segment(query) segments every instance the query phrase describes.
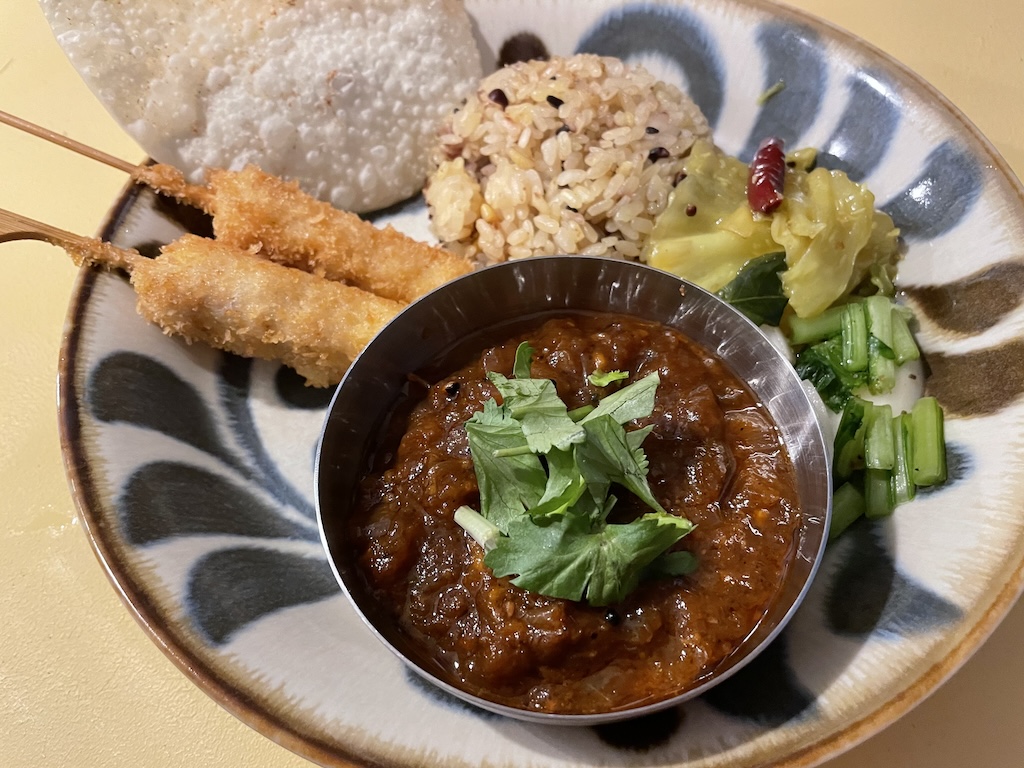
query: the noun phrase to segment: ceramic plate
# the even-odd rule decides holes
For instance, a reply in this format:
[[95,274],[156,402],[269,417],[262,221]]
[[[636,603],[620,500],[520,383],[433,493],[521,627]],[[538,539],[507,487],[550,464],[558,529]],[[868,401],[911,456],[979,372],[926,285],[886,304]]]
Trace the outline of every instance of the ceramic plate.
[[[811,765],[851,745],[898,717],[954,671],[988,634],[1021,590],[1024,528],[1018,505],[1024,489],[1024,308],[1024,269],[1017,258],[1024,222],[1021,186],[978,132],[937,93],[880,52],[821,22],[771,5],[731,0],[625,5],[589,0],[470,2],[486,64],[492,66],[514,34],[529,33],[551,53],[598,52],[636,61],[686,88],[706,112],[721,147],[746,159],[759,139],[770,134],[822,149],[822,162],[866,183],[903,232],[908,246],[899,284],[920,318],[929,374],[927,387],[946,407],[951,479],[882,522],[857,524],[830,549],[810,595],[786,631],[755,663],[707,696],[649,719],[606,728],[555,729],[516,722],[470,709],[417,682],[356,618],[339,591],[319,543],[312,503],[313,454],[329,393],[305,388],[291,372],[170,340],[136,316],[132,288],[122,276],[84,271],[74,299],[60,378],[63,440],[68,471],[90,538],[120,592],[152,637],[188,675],[239,718],[299,753],[326,764],[509,766],[640,765],[688,766]],[[187,229],[209,232],[203,218],[131,188],[114,211],[107,233],[115,242],[152,252]],[[425,208],[418,199],[379,216],[416,236],[427,237]],[[758,97],[779,80],[785,87],[761,106]]]

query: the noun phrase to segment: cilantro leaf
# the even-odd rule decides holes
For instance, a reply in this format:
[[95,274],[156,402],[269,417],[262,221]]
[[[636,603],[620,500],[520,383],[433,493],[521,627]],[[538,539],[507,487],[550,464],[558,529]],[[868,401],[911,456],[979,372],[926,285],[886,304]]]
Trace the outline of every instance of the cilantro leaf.
[[531,367],[534,350],[527,342],[523,341],[517,348],[513,368],[513,377],[517,379],[527,379],[531,378]]
[[695,571],[698,566],[698,559],[690,552],[683,550],[666,552],[656,558],[647,568],[644,573],[644,578],[650,578],[660,576],[678,576],[687,575]]
[[[517,348],[513,380],[493,371],[487,375],[502,397],[501,406],[492,398],[465,423],[481,497],[480,513],[465,506],[456,511],[455,522],[486,550],[484,562],[499,576],[514,576],[515,585],[546,595],[604,605],[621,600],[648,575],[676,575],[689,572],[695,561],[686,553],[666,552],[694,526],[687,520],[667,513],[654,497],[647,480],[648,461],[641,445],[654,428],[650,425],[627,432],[623,424],[652,414],[659,377],[655,372],[606,397],[592,410],[586,407],[569,414],[552,381],[529,378],[533,350],[525,342]],[[624,486],[655,511],[628,523],[607,524],[607,518],[617,499],[610,492],[612,484]],[[611,373],[608,382],[623,379],[627,374]]]
[[658,372],[652,372],[641,379],[630,384],[601,400],[595,409],[579,421],[580,425],[609,414],[618,424],[624,424],[633,420],[647,417],[653,412],[656,389],[660,382]]
[[550,515],[563,514],[576,503],[587,489],[587,483],[579,470],[572,450],[565,451],[554,449],[546,454],[548,480],[542,496],[537,505],[528,510],[530,517],[537,518]]
[[627,379],[629,375],[627,372],[619,371],[614,371],[606,372],[598,370],[590,374],[588,379],[591,384],[597,387],[605,387],[616,381]]
[[650,513],[630,523],[607,525],[593,532],[583,516],[568,515],[554,519],[547,525],[537,525],[525,517],[513,522],[507,537],[502,537],[483,561],[498,577],[515,575],[511,582],[522,588],[551,596],[574,600],[586,599],[591,605],[602,606],[621,601],[637,586],[646,567],[693,528],[688,521],[668,514]]
[[[666,512],[652,494],[647,481],[648,461],[640,445],[631,445],[637,438],[628,438],[624,429],[610,414],[596,419],[585,423],[587,439],[576,448],[576,460],[593,493],[607,487],[609,483],[620,483],[639,497],[655,511]],[[651,429],[641,430],[645,438]]]
[[501,394],[504,407],[511,417],[521,422],[524,435],[531,450],[536,453],[545,453],[554,448],[565,450],[571,445],[584,440],[584,430],[569,418],[566,406],[559,397],[552,381],[545,379],[509,379],[499,373],[491,372],[488,377]]
[[548,478],[539,457],[528,450],[515,455],[498,458],[494,454],[497,450],[527,446],[527,441],[519,422],[514,419],[492,398],[485,402],[483,411],[475,413],[466,423],[469,446],[480,491],[482,515],[505,533],[511,520],[524,514],[526,510],[539,502]]
[[627,445],[637,458],[637,461],[641,463],[646,467],[647,465],[646,455],[642,452],[642,444],[646,438],[653,430],[653,425],[648,425],[642,428],[633,430],[626,432],[626,439]]

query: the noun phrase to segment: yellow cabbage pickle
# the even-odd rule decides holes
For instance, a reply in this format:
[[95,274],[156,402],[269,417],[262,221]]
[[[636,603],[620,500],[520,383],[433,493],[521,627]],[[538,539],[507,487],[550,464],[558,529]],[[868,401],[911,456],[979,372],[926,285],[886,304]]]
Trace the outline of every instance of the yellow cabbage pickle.
[[771,252],[785,251],[787,268],[780,275],[784,292],[794,313],[801,317],[816,316],[854,289],[875,272],[891,274],[898,256],[898,232],[889,216],[874,208],[874,195],[863,185],[853,182],[844,172],[819,168],[807,172],[801,162],[786,170],[783,203],[770,215],[752,213],[746,198],[747,165],[723,153],[708,142],[697,141],[684,167],[686,175],[677,185],[666,209],[658,219],[642,256],[652,266],[672,272],[711,291],[719,291],[732,280],[748,261]]

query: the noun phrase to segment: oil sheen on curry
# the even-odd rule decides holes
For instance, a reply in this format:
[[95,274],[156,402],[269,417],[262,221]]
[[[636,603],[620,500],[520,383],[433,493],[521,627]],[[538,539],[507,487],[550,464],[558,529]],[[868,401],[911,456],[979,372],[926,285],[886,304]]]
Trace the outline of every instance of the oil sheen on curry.
[[[478,354],[472,363],[437,380],[410,413],[399,443],[387,457],[388,467],[370,472],[362,484],[351,526],[361,577],[407,654],[459,688],[510,707],[563,714],[603,712],[653,703],[686,691],[710,674],[754,629],[776,597],[793,553],[800,517],[794,471],[774,421],[747,386],[716,357],[671,328],[625,316],[600,314],[553,318]],[[486,373],[512,374],[517,345],[524,340],[534,348],[530,377],[551,379],[569,410],[593,404],[608,391],[591,384],[587,376],[596,371],[624,371],[632,382],[654,371],[660,376],[652,415],[629,427],[654,426],[642,444],[650,464],[647,479],[655,498],[668,512],[688,518],[696,528],[673,546],[695,554],[699,565],[689,575],[646,579],[620,603],[600,607],[525,591],[484,565],[484,551],[452,518],[461,504],[478,508],[480,498],[464,424],[490,398],[501,399]],[[624,490],[613,514],[625,520],[650,510]]]

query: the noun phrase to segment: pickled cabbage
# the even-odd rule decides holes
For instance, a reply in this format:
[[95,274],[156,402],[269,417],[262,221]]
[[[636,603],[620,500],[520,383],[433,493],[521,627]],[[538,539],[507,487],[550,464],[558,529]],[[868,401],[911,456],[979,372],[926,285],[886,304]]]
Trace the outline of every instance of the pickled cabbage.
[[780,275],[784,292],[793,311],[800,317],[816,316],[870,278],[880,288],[890,280],[898,254],[898,232],[889,216],[874,209],[874,195],[865,187],[850,180],[845,173],[818,168],[807,172],[800,164],[787,170],[782,205],[771,215],[754,215],[746,199],[747,165],[726,155],[707,142],[697,141],[685,166],[686,177],[677,185],[664,212],[659,217],[643,254],[650,265],[672,272],[715,293],[729,283],[749,260],[783,249],[786,254],[786,269]]
[[782,249],[771,239],[771,218],[755,218],[746,201],[747,167],[740,161],[720,152],[709,142],[699,140],[693,145],[685,167],[686,177],[675,187],[666,209],[658,218],[646,245],[643,257],[651,266],[676,274],[713,292],[718,291],[731,281],[745,264],[753,258]]

